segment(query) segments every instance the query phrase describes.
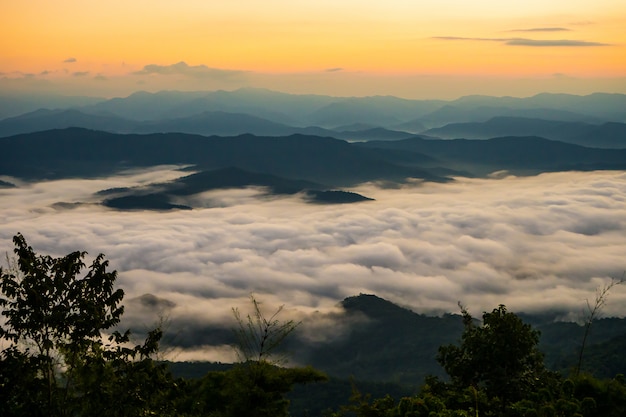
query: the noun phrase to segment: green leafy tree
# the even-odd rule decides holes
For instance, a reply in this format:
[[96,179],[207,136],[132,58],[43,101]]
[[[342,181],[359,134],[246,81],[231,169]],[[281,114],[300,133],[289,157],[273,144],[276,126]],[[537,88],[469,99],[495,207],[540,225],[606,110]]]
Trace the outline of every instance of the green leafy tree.
[[[59,258],[36,254],[20,233],[14,237],[16,261],[14,266],[5,270],[0,268],[0,303],[3,319],[0,323],[0,340],[5,347],[0,357],[1,416],[21,415],[70,416],[80,415],[141,415],[157,403],[155,399],[162,390],[153,389],[172,383],[166,368],[155,366],[149,357],[157,351],[162,333],[158,328],[150,333],[144,343],[130,348],[130,332],[121,333],[112,329],[119,323],[124,310],[122,304],[123,290],[114,288],[116,271],[107,271],[108,263],[101,254],[87,268],[83,261],[86,252],[74,252]],[[118,404],[123,399],[127,406],[121,412]],[[80,274],[86,268],[86,274]]]
[[461,388],[471,386],[485,391],[489,398],[498,398],[502,408],[523,399],[530,393],[539,390],[547,381],[549,374],[543,363],[543,356],[537,347],[539,340],[539,333],[513,313],[507,311],[503,304],[489,313],[483,313],[483,325],[477,325],[466,309],[462,308],[464,327],[460,346],[450,345],[440,347],[437,359],[451,378],[454,386]]

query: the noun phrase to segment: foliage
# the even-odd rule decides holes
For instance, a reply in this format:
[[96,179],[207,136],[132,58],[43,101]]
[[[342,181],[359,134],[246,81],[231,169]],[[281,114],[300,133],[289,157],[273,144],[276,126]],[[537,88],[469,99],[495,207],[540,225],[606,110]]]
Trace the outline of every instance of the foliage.
[[279,345],[298,325],[292,321],[280,321],[277,317],[282,307],[266,319],[258,302],[252,297],[254,312],[245,323],[234,309],[239,322],[240,350],[245,361],[226,371],[214,371],[195,381],[176,379],[170,374],[167,363],[154,361],[163,332],[158,328],[150,331],[142,344],[132,345],[129,331],[122,333],[115,329],[123,313],[123,290],[113,288],[117,273],[107,271],[108,264],[103,255],[98,255],[88,268],[84,263],[85,252],[74,252],[59,258],[37,255],[19,233],[14,239],[17,261],[6,270],[0,269],[0,304],[4,319],[0,327],[0,342],[4,343],[0,357],[0,416],[144,416],[148,415],[171,416],[286,416],[289,403],[284,394],[290,391],[294,385],[325,380],[325,375],[312,368],[281,368],[275,365],[283,359],[279,354]]
[[282,363],[286,361],[286,357],[280,354],[279,349],[287,336],[294,331],[300,323],[292,320],[282,321],[277,318],[279,314],[283,311],[284,306],[280,306],[268,319],[261,309],[260,303],[252,295],[250,298],[253,306],[253,313],[248,315],[245,320],[241,317],[241,313],[237,308],[233,308],[233,313],[237,322],[238,326],[236,330],[237,342],[236,347],[240,361],[245,362],[252,361],[261,362]]
[[[74,252],[59,258],[37,255],[20,234],[14,237],[16,264],[6,270],[0,269],[0,304],[4,321],[0,327],[0,338],[5,346],[1,356],[0,380],[2,385],[0,412],[3,416],[22,415],[36,415],[57,416],[106,414],[111,415],[137,415],[141,412],[163,410],[159,403],[161,394],[173,381],[166,368],[155,365],[150,358],[158,349],[162,332],[158,329],[150,332],[144,343],[134,346],[130,345],[130,332],[112,331],[123,313],[123,290],[113,288],[117,273],[107,271],[108,264],[103,255],[97,256],[82,277],[86,252]],[[121,399],[126,406],[122,409],[117,405]]]
[[283,305],[268,317],[264,314],[258,301],[251,295],[253,313],[244,320],[238,309],[232,309],[237,322],[238,352],[242,362],[226,373],[226,389],[222,390],[227,405],[221,415],[228,416],[287,416],[289,402],[284,396],[294,385],[327,380],[326,376],[310,367],[300,368],[280,368],[277,364],[286,362],[286,356],[279,350],[285,339],[300,324],[291,320],[282,321],[277,318],[283,310]]
[[586,344],[592,324],[597,319],[600,314],[602,309],[606,303],[609,292],[614,287],[624,282],[624,276],[619,280],[611,279],[611,282],[603,287],[596,290],[595,302],[592,306],[588,299],[586,305],[587,309],[584,324],[584,333],[582,343],[579,352],[578,361],[575,370],[575,374],[578,375],[581,370],[583,359],[583,355],[585,350]]
[[428,377],[418,393],[412,396],[395,399],[388,396],[376,399],[356,391],[351,398],[352,403],[329,415],[333,417],[449,417],[453,416],[474,417],[549,417],[564,416],[573,417],[626,416],[626,380],[621,374],[610,380],[600,380],[588,375],[580,375],[564,380],[559,376],[544,369],[541,356],[536,350],[538,333],[502,305],[490,313],[484,313],[482,325],[478,325],[466,310],[462,309],[465,328],[460,346],[441,346],[439,359],[452,379],[447,383],[436,377]]
[[438,360],[452,379],[453,384],[461,389],[470,386],[484,389],[489,398],[498,398],[506,406],[521,399],[528,393],[540,389],[549,374],[544,367],[542,354],[537,348],[539,333],[513,313],[508,312],[503,304],[489,313],[483,313],[483,326],[477,326],[468,312],[462,308],[463,320],[465,327],[460,346],[452,345],[440,347]]
[[[267,317],[256,300],[251,296],[253,312],[244,319],[237,309],[233,310],[238,323],[239,350],[242,361],[228,368],[206,372],[201,378],[184,380],[172,377],[167,363],[154,361],[162,335],[161,328],[154,329],[141,344],[132,344],[129,330],[123,333],[116,329],[124,310],[122,305],[123,291],[113,288],[117,273],[107,271],[108,263],[101,254],[87,267],[83,261],[86,252],[74,252],[60,258],[37,255],[20,234],[14,237],[16,262],[0,272],[0,305],[2,309],[0,324],[0,416],[142,416],[285,417],[289,415],[287,394],[296,385],[326,380],[326,375],[310,367],[284,368],[277,365],[286,359],[280,348],[299,323],[280,320],[281,307]],[[616,417],[626,415],[626,379],[621,375],[602,380],[581,373],[565,379],[545,369],[542,356],[537,347],[540,333],[502,306],[483,314],[481,325],[462,307],[463,331],[459,345],[444,345],[439,348],[438,360],[451,379],[428,377],[414,395],[381,395],[377,398],[360,392],[353,383],[350,404],[324,414],[335,417],[504,417],[597,416]],[[397,317],[405,313],[374,299],[381,316]],[[339,392],[341,385],[334,384],[332,389]],[[392,331],[409,331],[402,326]]]

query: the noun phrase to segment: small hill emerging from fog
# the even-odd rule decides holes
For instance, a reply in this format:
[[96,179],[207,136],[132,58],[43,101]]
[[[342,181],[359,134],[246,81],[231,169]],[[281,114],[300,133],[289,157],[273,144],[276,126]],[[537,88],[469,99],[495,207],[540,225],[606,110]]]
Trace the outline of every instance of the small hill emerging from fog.
[[[103,190],[97,194],[107,197],[102,202],[107,207],[125,210],[153,210],[190,209],[194,207],[183,203],[186,197],[217,189],[261,187],[266,195],[291,195],[303,192],[303,197],[307,202],[332,204],[351,203],[372,200],[357,193],[335,190],[328,190],[327,186],[307,181],[290,180],[267,174],[249,172],[235,167],[230,167],[212,171],[205,171],[189,175],[167,183],[161,183],[143,187]],[[214,205],[209,197],[205,197],[201,203],[205,208]]]

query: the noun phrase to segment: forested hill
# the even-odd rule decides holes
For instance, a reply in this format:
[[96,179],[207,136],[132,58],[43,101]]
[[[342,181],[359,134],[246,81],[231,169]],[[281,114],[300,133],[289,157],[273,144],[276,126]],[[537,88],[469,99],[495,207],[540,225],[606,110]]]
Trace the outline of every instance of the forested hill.
[[167,134],[123,135],[76,128],[68,128],[0,138],[4,158],[0,162],[0,175],[13,176],[31,180],[71,177],[90,177],[106,175],[125,169],[168,164],[191,165],[200,172],[233,167],[257,173],[269,174],[293,180],[304,180],[335,186],[346,186],[368,181],[402,181],[409,177],[433,181],[447,181],[446,175],[484,176],[492,172],[505,170],[515,174],[529,175],[544,172],[575,170],[626,169],[626,149],[596,149],[535,137],[506,137],[487,140],[436,140],[417,137],[395,141],[374,141],[362,143],[351,143],[329,137],[298,135],[283,137],[265,137],[246,135],[230,137],[205,136],[174,133]]
[[[295,332],[286,344],[294,362],[309,364],[333,377],[346,379],[353,377],[361,381],[371,381],[400,384],[404,386],[416,387],[422,384],[427,375],[445,376],[444,370],[436,360],[437,353],[440,346],[456,343],[460,340],[463,329],[463,321],[460,314],[445,314],[441,316],[431,316],[416,313],[372,294],[362,294],[342,300],[340,305],[346,312],[341,322],[348,323],[341,334],[324,342],[312,343]],[[531,315],[520,314],[524,321],[540,331],[539,348],[545,355],[545,363],[548,368],[568,375],[577,363],[579,351],[585,329],[578,323],[559,321],[556,314]],[[626,363],[617,352],[626,348],[626,319],[614,318],[605,318],[594,321],[586,349],[582,369],[602,378],[611,378],[620,373],[626,373]],[[228,343],[228,332],[210,332],[216,338],[215,343]],[[206,369],[212,369],[210,364],[196,364],[195,376],[200,376]],[[183,375],[191,375],[186,369]],[[207,343],[206,338],[200,343]]]
[[[460,338],[463,327],[461,315],[448,314],[438,317],[422,315],[396,305],[377,296],[362,294],[358,296],[346,298],[341,304],[346,310],[348,317],[367,317],[365,321],[356,321],[345,337],[317,347],[310,355],[311,364],[331,375],[346,377],[352,375],[358,379],[415,384],[421,382],[427,374],[444,376],[443,370],[435,359],[439,346],[457,342]],[[576,364],[584,332],[582,325],[570,322],[557,321],[557,315],[545,315],[541,316],[523,315],[541,334],[539,348],[546,356],[546,366],[551,369],[561,371],[566,375]],[[600,377],[612,377],[620,373],[626,373],[626,361],[615,359],[616,346],[626,348],[626,319],[604,318],[594,322],[588,343],[586,359],[582,368]]]
[[0,164],[0,174],[31,179],[74,177],[90,177],[110,174],[123,169],[169,164],[194,165],[197,170],[212,170],[231,167],[293,179],[305,180],[331,185],[344,185],[379,179],[400,180],[409,177],[440,181],[445,179],[419,168],[416,164],[430,159],[425,156],[415,154],[411,157],[413,164],[398,163],[401,157],[398,152],[359,148],[342,140],[326,137],[296,135],[285,137],[261,137],[250,135],[230,137],[210,137],[175,133],[169,134],[121,135],[76,128],[70,128],[15,136],[0,139],[4,157]]

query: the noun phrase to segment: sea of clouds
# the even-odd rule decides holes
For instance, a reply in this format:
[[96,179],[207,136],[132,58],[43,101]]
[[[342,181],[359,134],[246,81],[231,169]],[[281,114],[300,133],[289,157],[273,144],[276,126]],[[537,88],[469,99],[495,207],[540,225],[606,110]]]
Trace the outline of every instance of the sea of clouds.
[[[119,273],[117,284],[125,290],[126,324],[149,327],[164,316],[177,332],[198,332],[208,326],[232,326],[232,307],[247,310],[251,293],[270,311],[283,304],[285,316],[303,320],[302,333],[316,342],[330,336],[329,329],[342,332],[340,299],[361,293],[375,294],[421,313],[458,312],[458,300],[476,316],[501,304],[516,312],[558,311],[565,318],[579,319],[588,299],[593,302],[596,290],[623,276],[626,266],[626,172],[552,173],[529,177],[501,176],[495,180],[458,178],[452,183],[413,183],[393,190],[369,183],[350,189],[377,200],[355,204],[323,205],[306,203],[299,197],[269,197],[256,188],[212,191],[193,197],[194,211],[117,211],[101,207],[93,193],[107,188],[143,185],[184,175],[170,166],[148,171],[132,172],[105,179],[51,181],[28,184],[5,178],[19,187],[0,189],[0,253],[12,255],[12,236],[21,232],[37,253],[61,256],[76,250],[88,250],[87,262],[102,252]],[[233,351],[222,346],[206,350],[200,337],[178,353],[178,360],[203,358],[229,360]],[[603,315],[626,316],[626,284],[612,288]]]

